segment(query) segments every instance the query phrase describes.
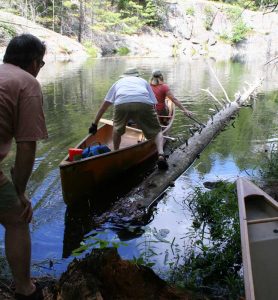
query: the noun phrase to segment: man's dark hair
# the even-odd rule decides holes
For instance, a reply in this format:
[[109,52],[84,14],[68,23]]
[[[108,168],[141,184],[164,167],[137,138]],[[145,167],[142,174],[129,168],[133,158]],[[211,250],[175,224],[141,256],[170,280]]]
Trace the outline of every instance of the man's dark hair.
[[3,60],[4,63],[9,63],[18,66],[23,69],[25,69],[31,64],[33,60],[41,60],[45,54],[46,48],[45,44],[36,37],[30,34],[23,34],[13,38],[9,43],[6,50]]

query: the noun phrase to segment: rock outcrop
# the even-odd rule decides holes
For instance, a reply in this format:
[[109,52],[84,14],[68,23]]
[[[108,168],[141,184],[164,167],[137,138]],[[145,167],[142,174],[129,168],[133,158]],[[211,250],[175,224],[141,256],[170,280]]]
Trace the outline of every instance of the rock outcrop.
[[[47,53],[44,60],[51,61],[65,61],[85,59],[87,56],[85,49],[82,45],[73,39],[66,36],[61,35],[55,32],[45,28],[37,24],[22,17],[6,12],[0,11],[0,23],[4,24],[8,27],[12,28],[18,34],[26,33],[30,33],[36,36],[45,42],[47,46]],[[7,36],[2,38],[0,49],[0,53],[4,53],[7,44],[9,40]],[[1,33],[1,26],[0,31]]]
[[[233,58],[252,61],[260,59],[263,63],[278,55],[278,22],[277,13],[264,14],[263,12],[255,12],[243,8],[240,17],[249,30],[244,39],[234,45],[226,38],[232,35],[235,28],[235,20],[231,22],[231,16],[235,8],[226,4],[209,1],[193,0],[185,1],[179,0],[166,2],[166,15],[162,26],[159,30],[146,27],[136,34],[130,35],[124,35],[117,32],[92,32],[92,42],[97,47],[99,56],[117,56],[121,49],[125,48],[129,50],[127,56],[146,57],[181,57],[196,58],[202,56],[214,58],[218,60],[225,60]],[[36,24],[21,17],[0,11],[0,21],[12,25],[18,33],[29,32],[46,41],[48,48],[47,60],[70,60],[83,59],[87,57],[84,47],[73,39],[61,35]],[[7,40],[2,45],[6,47]],[[1,27],[0,29],[0,42],[1,40]]]

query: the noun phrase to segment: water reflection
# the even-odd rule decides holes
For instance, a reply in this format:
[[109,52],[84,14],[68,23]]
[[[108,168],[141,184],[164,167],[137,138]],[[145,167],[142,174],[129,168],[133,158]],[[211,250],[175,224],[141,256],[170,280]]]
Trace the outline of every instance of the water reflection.
[[[149,246],[155,248],[157,254],[153,259],[157,269],[166,269],[169,261],[175,257],[176,252],[188,242],[185,236],[191,223],[190,213],[183,208],[182,203],[195,185],[200,185],[205,181],[215,181],[221,179],[233,180],[238,176],[256,174],[258,164],[258,151],[268,149],[277,138],[278,85],[277,72],[271,67],[267,68],[268,72],[263,88],[268,92],[259,95],[252,108],[243,108],[234,122],[234,127],[230,126],[218,136],[214,140],[188,170],[175,182],[175,186],[169,189],[163,199],[157,203],[152,212],[139,226],[126,222],[128,225],[108,221],[100,224],[96,222],[99,216],[110,207],[112,197],[105,198],[103,194],[88,204],[81,204],[73,211],[67,210],[62,197],[58,166],[69,148],[74,146],[85,136],[99,106],[108,89],[127,67],[138,67],[143,73],[144,79],[149,79],[152,69],[161,69],[174,93],[188,109],[194,112],[197,119],[205,123],[217,103],[206,93],[201,90],[209,88],[219,100],[224,97],[223,92],[212,75],[206,60],[185,61],[187,60],[128,58],[130,59],[90,59],[83,64],[53,63],[43,68],[39,76],[44,95],[44,105],[49,136],[48,140],[39,143],[35,169],[28,187],[28,192],[35,206],[34,220],[32,226],[33,262],[43,267],[32,272],[44,272],[50,260],[55,261],[53,275],[59,275],[67,265],[68,261],[60,258],[69,256],[72,250],[77,247],[84,236],[92,234],[105,239],[128,240],[128,246],[119,246],[119,252],[125,259],[140,255]],[[245,81],[251,83],[263,74],[266,69],[253,63],[243,64],[239,62],[209,62],[232,100],[236,91],[241,90]],[[178,110],[171,136],[179,138],[176,144],[171,144],[172,148],[185,141],[190,135],[188,128],[193,124]],[[7,173],[14,158],[14,152],[1,164]],[[113,187],[119,190],[128,187],[127,180],[123,178]],[[159,233],[169,231],[165,238],[169,243],[158,241]],[[139,180],[140,176],[129,174],[128,178]],[[108,111],[104,117],[111,118],[112,112]],[[102,208],[95,204],[99,202],[105,203]]]
[[121,178],[116,178],[105,186],[95,191],[94,195],[85,201],[74,203],[71,207],[67,207],[65,215],[65,227],[64,238],[63,257],[68,257],[74,249],[78,247],[85,235],[95,229],[102,228],[103,226],[117,233],[120,240],[129,240],[145,233],[142,227],[148,224],[151,220],[152,216],[151,212],[143,216],[144,217],[136,220],[131,216],[125,216],[124,211],[128,210],[127,206],[129,203],[122,202],[121,205],[113,206],[119,199],[128,193],[132,188],[140,183],[155,167],[155,159],[154,157],[135,168],[131,169],[126,173],[121,174]]

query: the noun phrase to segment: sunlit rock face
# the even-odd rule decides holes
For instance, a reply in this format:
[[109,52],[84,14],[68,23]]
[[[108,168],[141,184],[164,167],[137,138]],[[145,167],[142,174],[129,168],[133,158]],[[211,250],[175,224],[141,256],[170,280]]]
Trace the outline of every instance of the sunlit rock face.
[[[185,57],[189,58],[210,57],[220,60],[226,60],[234,58],[246,61],[260,60],[264,62],[277,55],[278,43],[278,19],[276,13],[253,12],[247,9],[242,9],[241,18],[249,30],[244,39],[233,45],[227,37],[231,37],[234,29],[234,24],[229,15],[231,7],[222,3],[191,0],[187,1],[179,0],[177,1],[166,1],[165,6],[166,13],[163,18],[160,28],[150,28],[146,26],[135,34],[127,35],[121,34],[121,28],[112,32],[90,32],[90,38],[95,48],[97,57],[120,56],[120,49],[127,49],[126,56],[149,57]],[[17,34],[28,32],[37,36],[46,42],[48,50],[46,56],[46,61],[78,61],[86,59],[88,55],[82,45],[75,40],[44,28],[22,17],[0,11],[0,19],[12,22]],[[6,36],[0,35],[0,60],[9,40]]]

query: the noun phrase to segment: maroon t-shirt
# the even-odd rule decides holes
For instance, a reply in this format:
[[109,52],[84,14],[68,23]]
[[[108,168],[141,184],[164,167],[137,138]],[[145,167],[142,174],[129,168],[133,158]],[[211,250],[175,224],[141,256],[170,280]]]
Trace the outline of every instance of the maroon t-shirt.
[[153,85],[151,84],[152,89],[155,95],[158,102],[156,105],[156,110],[159,111],[163,110],[165,107],[165,101],[167,94],[169,90],[169,89],[168,85],[163,83],[164,84]]
[[[2,64],[0,67],[0,162],[6,157],[11,147],[13,137],[17,143],[18,142],[36,141],[42,139],[47,138],[47,132],[43,110],[43,99],[40,85],[36,78],[27,72],[18,67],[11,64]],[[0,186],[4,184],[7,180],[0,168]]]

